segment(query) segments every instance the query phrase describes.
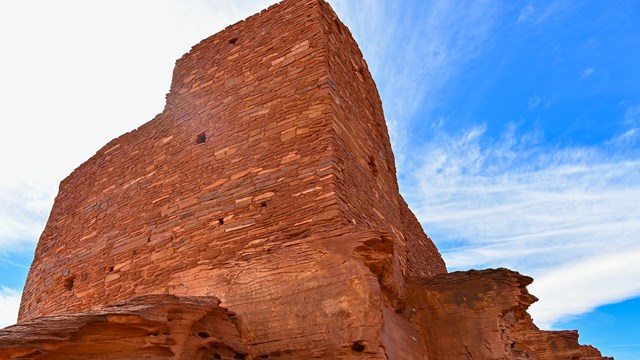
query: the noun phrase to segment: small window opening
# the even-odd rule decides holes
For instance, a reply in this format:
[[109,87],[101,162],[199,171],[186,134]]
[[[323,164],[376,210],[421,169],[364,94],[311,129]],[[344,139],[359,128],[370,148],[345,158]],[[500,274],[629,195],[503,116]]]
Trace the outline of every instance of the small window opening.
[[365,346],[359,341],[355,342],[354,342],[351,348],[354,352],[362,352],[365,350]]
[[64,284],[65,289],[69,291],[70,291],[73,289],[74,285],[74,278],[72,277],[70,278],[65,279]]
[[210,337],[209,333],[207,332],[201,331],[203,332],[198,332],[198,336],[201,338],[205,338],[205,339]]
[[263,208],[267,208],[267,204],[268,203],[264,202],[262,203],[261,204],[262,209]]
[[205,132],[201,133],[202,134],[197,135],[196,142],[198,144],[202,144],[206,142],[206,136]]
[[376,162],[372,155],[371,157],[370,155],[368,162],[369,168],[372,173],[377,176],[378,172],[378,170]]
[[224,223],[224,218],[223,220],[222,218],[218,220],[219,225],[223,225]]
[[109,272],[109,273],[114,271],[114,266],[110,266],[107,268],[107,272]]
[[231,38],[229,41],[229,44],[235,45],[238,39],[237,37],[233,37],[235,38]]

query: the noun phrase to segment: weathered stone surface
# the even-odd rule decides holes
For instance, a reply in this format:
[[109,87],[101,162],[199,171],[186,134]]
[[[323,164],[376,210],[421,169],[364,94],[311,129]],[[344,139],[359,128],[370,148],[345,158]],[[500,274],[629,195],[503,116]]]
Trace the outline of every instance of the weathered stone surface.
[[[525,310],[534,299],[524,289],[530,279],[505,270],[448,274],[439,253],[399,194],[392,152],[378,92],[355,41],[324,0],[286,0],[201,42],[177,62],[165,110],[145,125],[110,142],[62,182],[47,225],[39,241],[22,299],[19,324],[0,333],[2,356],[41,359],[212,359],[230,357],[252,359],[368,358],[375,359],[575,359],[599,356],[589,348],[579,348],[575,332],[542,332],[535,327]],[[185,320],[178,323],[167,320],[178,311]]]
[[581,355],[580,359],[583,360],[598,360],[602,359],[609,360],[613,360],[613,358],[611,357],[603,357],[600,351],[592,346],[590,345],[584,345],[582,346],[581,347]]
[[119,304],[111,305],[99,310],[92,310],[78,314],[44,316],[32,321],[26,321],[0,331],[0,359],[58,359],[62,360],[85,359],[116,360],[125,359],[222,359],[245,358],[249,352],[232,321],[234,314],[219,306],[219,300],[213,297],[179,297],[168,295],[148,295]]
[[528,359],[551,360],[604,359],[599,352],[591,347],[583,347],[579,345],[577,331],[542,331],[535,326],[527,311],[528,307],[538,300],[525,289],[533,279],[507,269],[492,269],[480,271],[455,272],[428,278],[413,278],[408,283],[407,307],[404,313],[416,327],[424,342],[422,347],[427,350],[430,359]]

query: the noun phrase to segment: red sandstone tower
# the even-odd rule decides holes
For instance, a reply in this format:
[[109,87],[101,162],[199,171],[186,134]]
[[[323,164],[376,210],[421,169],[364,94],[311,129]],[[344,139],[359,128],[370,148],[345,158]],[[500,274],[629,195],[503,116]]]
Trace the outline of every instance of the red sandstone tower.
[[[447,323],[436,308],[420,306],[441,295],[441,281],[447,272],[442,258],[399,194],[392,152],[377,90],[355,41],[324,0],[286,0],[201,42],[177,62],[165,110],[152,121],[110,142],[63,181],[48,222],[38,245],[22,299],[19,319],[24,331],[39,321],[59,327],[61,314],[72,314],[76,325],[64,327],[72,340],[51,353],[38,339],[30,342],[32,358],[193,359],[247,358],[252,359],[365,358],[372,359],[453,359],[458,353],[447,350],[465,342],[456,338],[456,330],[440,325],[451,341],[437,339],[428,323]],[[532,302],[518,274],[492,274],[457,278],[456,283],[504,283],[517,289],[511,292],[494,285],[494,296],[510,293],[503,307]],[[128,354],[109,351],[98,356],[88,334],[88,324],[121,327],[128,331],[98,333],[104,343],[125,345],[118,339],[130,337]],[[532,341],[506,336],[485,343],[496,344],[495,354],[510,352],[503,347],[518,342],[533,348]],[[490,313],[488,323],[498,315]]]

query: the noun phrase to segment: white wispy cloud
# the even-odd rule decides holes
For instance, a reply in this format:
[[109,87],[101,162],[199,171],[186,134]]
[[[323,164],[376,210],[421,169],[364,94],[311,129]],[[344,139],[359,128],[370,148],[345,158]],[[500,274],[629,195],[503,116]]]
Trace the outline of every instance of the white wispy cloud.
[[561,0],[556,0],[543,7],[536,7],[530,3],[523,7],[518,16],[517,22],[523,24],[538,25],[547,22],[556,20],[565,17],[570,16],[574,13],[574,9],[581,5],[575,1]]
[[580,78],[583,79],[587,78],[593,75],[595,71],[595,69],[591,67],[587,68],[581,73]]
[[624,116],[624,121],[623,121],[625,125],[631,125],[640,124],[640,104],[636,104],[636,105],[629,106],[626,110]]
[[[530,291],[542,299],[553,299],[553,303],[549,301],[542,301],[533,305],[531,310],[538,325],[544,327],[552,327],[556,320],[586,313],[594,309],[599,305],[618,302],[631,296],[640,294],[640,282],[633,280],[640,278],[640,267],[637,262],[640,257],[640,247],[625,248],[610,253],[600,254],[562,266],[540,272],[530,287]],[[606,248],[617,245],[615,241],[610,245],[611,239],[608,239],[601,245]]]
[[4,287],[0,287],[0,328],[15,324],[17,321],[18,312],[20,301],[20,293],[13,289]]
[[[595,262],[597,258],[617,259],[619,265],[640,273],[640,263],[625,254],[640,252],[640,207],[636,204],[640,196],[640,161],[636,155],[612,156],[605,148],[587,147],[553,148],[541,145],[537,134],[517,135],[517,127],[512,125],[498,142],[486,138],[484,126],[473,128],[456,135],[444,135],[425,146],[415,163],[417,169],[413,174],[414,186],[404,193],[428,232],[437,242],[449,267],[453,269],[508,267],[536,277],[534,295],[541,295],[540,305],[534,309],[534,315],[547,325],[567,315],[583,312],[611,301],[621,300],[639,293],[635,286],[617,287],[602,286],[606,280],[617,285],[620,274],[612,270],[601,273],[603,283],[589,283],[589,273],[579,273],[583,262]],[[564,301],[568,295],[552,282],[553,276],[581,279],[565,286],[577,298],[585,299],[585,304],[570,309]],[[590,292],[598,292],[600,296],[592,296]],[[561,275],[551,269],[563,270]]]
[[54,187],[48,189],[32,184],[0,184],[0,253],[22,251],[33,246],[33,242],[37,240],[43,229],[48,214],[53,203]]
[[617,135],[608,141],[608,145],[614,146],[620,148],[632,147],[640,142],[640,104],[634,104],[632,105],[627,105],[621,125],[622,125],[622,131]]
[[538,95],[534,95],[530,97],[528,103],[529,110],[532,111],[536,110],[541,103],[542,102],[542,98]]
[[532,4],[527,4],[521,11],[518,17],[518,22],[523,22],[527,21],[531,17],[534,12],[534,8]]
[[623,147],[635,145],[640,139],[640,128],[631,128],[609,141],[609,144],[617,146],[621,146]]

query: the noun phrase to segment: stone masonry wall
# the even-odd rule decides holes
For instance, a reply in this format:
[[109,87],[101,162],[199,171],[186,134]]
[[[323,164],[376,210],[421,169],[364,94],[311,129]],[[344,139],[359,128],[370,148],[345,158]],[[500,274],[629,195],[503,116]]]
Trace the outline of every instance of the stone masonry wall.
[[[367,229],[378,229],[386,232],[394,240],[400,273],[406,275],[432,276],[441,273],[445,266],[434,244],[426,236],[417,220],[400,195],[397,183],[395,163],[381,101],[376,86],[358,46],[347,27],[342,24],[332,11],[323,11],[327,46],[330,50],[327,57],[330,76],[330,85],[333,114],[333,129],[336,141],[336,153],[339,170],[336,175],[336,182],[342,191],[338,194],[346,218]],[[320,6],[329,8],[328,4],[324,3]]]
[[[375,85],[355,41],[324,0],[288,0],[202,41],[178,61],[164,111],[145,125],[110,142],[62,182],[48,224],[41,237],[24,292],[20,312],[20,322],[46,315],[86,311],[144,294],[218,296],[228,308],[243,314],[241,330],[251,343],[274,343],[292,338],[290,333],[276,334],[272,328],[256,329],[255,325],[269,323],[277,329],[294,320],[280,314],[285,309],[310,314],[308,337],[287,346],[305,348],[305,341],[321,341],[322,328],[335,329],[349,346],[352,340],[347,328],[363,328],[361,338],[372,341],[370,356],[378,356],[379,326],[382,306],[380,288],[401,298],[403,275],[414,271],[429,275],[446,272],[443,261],[398,193],[393,157]],[[338,318],[327,317],[327,301],[339,302],[347,296],[352,306],[360,304],[362,315],[344,314]],[[363,249],[384,249],[384,265],[363,252],[356,262],[349,255],[359,247]],[[393,245],[361,245],[372,239]],[[412,256],[407,261],[407,245],[412,246]],[[342,352],[340,342],[333,354]]]

